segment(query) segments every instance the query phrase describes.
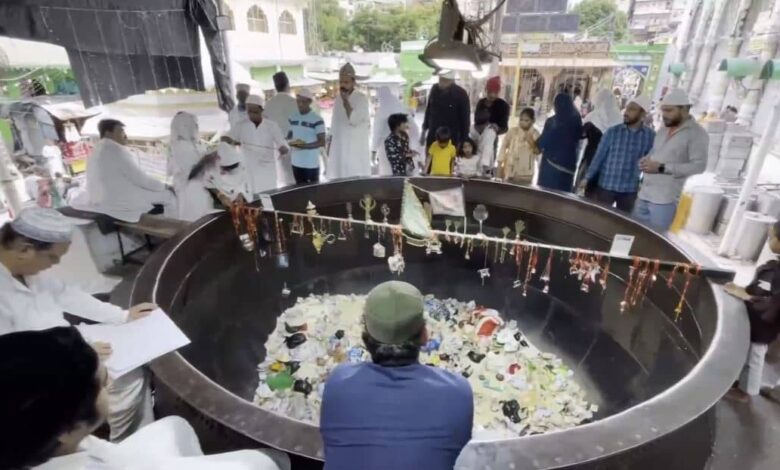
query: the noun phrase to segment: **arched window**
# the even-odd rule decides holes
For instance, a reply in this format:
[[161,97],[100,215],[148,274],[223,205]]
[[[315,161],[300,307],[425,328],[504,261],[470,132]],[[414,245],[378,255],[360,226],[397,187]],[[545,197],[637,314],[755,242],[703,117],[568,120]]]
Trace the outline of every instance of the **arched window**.
[[247,20],[248,30],[254,32],[268,33],[268,23],[266,15],[263,11],[259,6],[255,5],[250,8],[247,13]]
[[285,10],[280,16],[279,21],[279,30],[281,34],[288,34],[293,35],[297,34],[297,29],[295,20],[292,14]]

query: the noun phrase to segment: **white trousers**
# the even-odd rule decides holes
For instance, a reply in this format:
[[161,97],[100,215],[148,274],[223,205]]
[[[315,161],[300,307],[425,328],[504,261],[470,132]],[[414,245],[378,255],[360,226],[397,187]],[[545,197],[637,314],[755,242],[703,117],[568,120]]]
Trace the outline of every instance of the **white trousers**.
[[154,421],[149,372],[143,368],[139,368],[128,373],[111,382],[108,387],[109,409],[108,421],[110,428],[110,438],[112,442],[120,442],[134,433],[144,426]]
[[740,376],[739,381],[739,389],[749,395],[754,396],[759,394],[762,383],[763,368],[768,348],[768,344],[751,343],[748,353],[747,359]]

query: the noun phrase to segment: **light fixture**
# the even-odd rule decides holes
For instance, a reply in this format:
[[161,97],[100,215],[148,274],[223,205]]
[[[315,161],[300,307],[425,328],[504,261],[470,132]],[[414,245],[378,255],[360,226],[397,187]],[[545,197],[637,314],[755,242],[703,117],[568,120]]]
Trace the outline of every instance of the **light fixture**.
[[481,19],[473,21],[466,20],[459,10],[456,0],[444,0],[442,9],[438,36],[429,41],[419,59],[434,70],[447,69],[456,71],[479,72],[483,69],[483,65],[491,62],[494,57],[501,57],[498,53],[489,51],[491,45],[482,30],[482,26],[503,4],[505,0],[500,1],[495,9]]

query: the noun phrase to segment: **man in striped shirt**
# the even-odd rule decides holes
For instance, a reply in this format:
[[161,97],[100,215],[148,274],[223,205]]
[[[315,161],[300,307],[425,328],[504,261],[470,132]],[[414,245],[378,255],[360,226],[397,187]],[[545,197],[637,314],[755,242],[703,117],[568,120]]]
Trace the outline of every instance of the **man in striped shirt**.
[[637,96],[628,103],[624,112],[624,123],[609,128],[603,136],[593,160],[581,185],[581,189],[585,188],[590,180],[597,183],[597,188],[590,197],[599,202],[611,206],[616,205],[619,210],[631,213],[637,198],[639,188],[640,172],[639,161],[652,151],[655,132],[643,124],[645,116],[650,106],[648,98]]

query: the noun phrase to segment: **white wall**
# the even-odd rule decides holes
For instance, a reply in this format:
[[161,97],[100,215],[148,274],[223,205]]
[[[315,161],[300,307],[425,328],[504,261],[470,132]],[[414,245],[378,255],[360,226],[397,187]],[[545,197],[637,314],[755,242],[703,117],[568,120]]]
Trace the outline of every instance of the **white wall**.
[[[228,33],[231,44],[232,61],[242,63],[254,62],[257,66],[292,63],[301,63],[306,59],[305,38],[305,27],[303,15],[303,7],[306,2],[301,0],[225,0],[232,12],[234,17],[235,30]],[[259,6],[266,15],[268,23],[268,33],[253,32],[248,30],[247,19],[247,12],[254,5]],[[278,19],[284,10],[290,11],[296,22],[296,35],[279,34],[279,26]]]

